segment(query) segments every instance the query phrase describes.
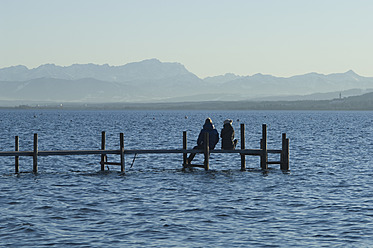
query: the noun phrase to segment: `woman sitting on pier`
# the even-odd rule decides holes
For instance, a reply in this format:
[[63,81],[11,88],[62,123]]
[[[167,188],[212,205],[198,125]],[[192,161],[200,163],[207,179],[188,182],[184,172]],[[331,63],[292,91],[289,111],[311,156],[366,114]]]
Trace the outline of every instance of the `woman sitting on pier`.
[[[211,118],[207,118],[204,123],[203,128],[200,132],[199,137],[198,135],[197,145],[192,149],[203,149],[204,141],[204,134],[207,133],[209,134],[209,149],[213,150],[218,142],[219,140],[219,135],[217,131],[213,125],[212,122]],[[195,153],[191,153],[187,161],[188,163],[189,165],[195,156],[197,154]]]
[[237,139],[234,139],[235,134],[232,126],[232,122],[234,122],[230,119],[228,119],[224,121],[223,130],[222,128],[220,136],[221,134],[222,141],[221,148],[227,150],[234,150],[236,146],[237,142]]

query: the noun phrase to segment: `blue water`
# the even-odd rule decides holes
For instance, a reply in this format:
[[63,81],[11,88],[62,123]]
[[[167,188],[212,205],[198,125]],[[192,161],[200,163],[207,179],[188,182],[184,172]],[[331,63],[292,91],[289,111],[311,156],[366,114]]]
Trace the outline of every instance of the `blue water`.
[[[200,129],[206,117],[211,117],[220,133],[224,119],[231,117],[238,139],[240,123],[246,123],[246,148],[259,148],[262,123],[268,124],[268,149],[281,149],[281,135],[284,131],[290,140],[290,172],[282,172],[277,165],[271,165],[267,173],[260,170],[259,157],[247,157],[247,171],[240,171],[240,156],[236,154],[211,154],[209,171],[198,169],[182,172],[182,154],[138,155],[132,167],[133,155],[126,156],[126,173],[120,173],[118,166],[109,166],[109,170],[100,173],[100,155],[39,157],[37,174],[32,173],[32,157],[20,157],[20,174],[14,174],[14,157],[0,157],[0,247],[221,247],[373,247],[373,112],[221,111],[94,111],[0,110],[0,151],[14,150],[14,136],[20,136],[20,150],[33,150],[33,133],[39,133],[39,150],[49,150],[100,149],[101,131],[107,131],[107,149],[119,149],[119,132],[124,132],[126,149],[147,149],[182,148],[182,131],[188,131],[188,147],[193,147]],[[111,155],[108,161],[119,162],[119,155]],[[195,161],[203,162],[203,155],[196,155]],[[269,160],[279,160],[273,154]]]

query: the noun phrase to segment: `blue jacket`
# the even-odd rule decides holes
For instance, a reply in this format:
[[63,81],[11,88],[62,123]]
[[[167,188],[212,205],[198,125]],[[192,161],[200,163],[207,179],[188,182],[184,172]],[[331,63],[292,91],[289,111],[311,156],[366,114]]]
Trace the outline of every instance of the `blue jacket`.
[[210,149],[214,149],[219,140],[219,136],[218,132],[215,128],[211,123],[207,123],[203,125],[203,129],[200,132],[197,142],[198,146],[203,146],[204,140],[204,134],[207,132],[209,135],[209,147]]

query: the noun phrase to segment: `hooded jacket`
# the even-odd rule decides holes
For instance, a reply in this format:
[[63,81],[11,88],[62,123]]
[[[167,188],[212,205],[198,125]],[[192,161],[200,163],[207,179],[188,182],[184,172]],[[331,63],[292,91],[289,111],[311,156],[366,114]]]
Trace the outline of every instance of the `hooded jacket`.
[[210,149],[214,149],[219,140],[219,135],[213,124],[209,123],[205,123],[203,126],[203,128],[200,132],[197,142],[198,146],[203,146],[204,140],[204,134],[207,132],[209,135],[209,147]]
[[227,123],[228,124],[224,124],[223,128],[221,131],[222,145],[222,149],[229,149],[231,150],[235,148],[235,146],[233,142],[235,133],[234,134],[234,130],[231,124]]

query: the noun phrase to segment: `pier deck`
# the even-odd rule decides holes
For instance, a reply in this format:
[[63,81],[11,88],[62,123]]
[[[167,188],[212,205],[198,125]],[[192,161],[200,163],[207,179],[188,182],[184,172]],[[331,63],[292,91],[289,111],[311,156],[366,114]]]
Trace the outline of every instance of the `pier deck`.
[[[34,134],[33,151],[19,151],[19,137],[15,136],[15,151],[0,151],[0,156],[11,156],[15,157],[15,173],[19,173],[19,156],[33,156],[33,171],[35,174],[38,170],[38,162],[37,158],[40,156],[55,156],[78,155],[101,155],[101,170],[105,170],[105,165],[121,165],[121,171],[124,172],[125,170],[124,156],[128,154],[183,154],[183,169],[193,167],[199,167],[209,171],[209,158],[211,153],[225,153],[240,154],[241,158],[241,170],[245,170],[246,168],[245,156],[260,156],[260,161],[261,169],[266,170],[269,164],[280,164],[281,170],[289,170],[289,140],[284,132],[282,135],[282,150],[267,149],[267,129],[266,124],[262,124],[262,138],[260,142],[260,149],[245,149],[245,139],[244,124],[241,124],[241,149],[229,150],[216,149],[212,150],[209,149],[209,144],[208,136],[207,132],[205,136],[204,149],[187,149],[187,132],[183,132],[183,149],[124,149],[124,137],[123,133],[120,133],[120,146],[118,150],[106,150],[105,132],[102,132],[101,146],[101,150],[61,150],[39,151],[38,148],[38,135]],[[187,153],[200,153],[204,154],[204,165],[187,164]],[[106,156],[110,154],[120,155],[120,162],[108,162]],[[268,154],[280,154],[280,161],[268,161]]]

